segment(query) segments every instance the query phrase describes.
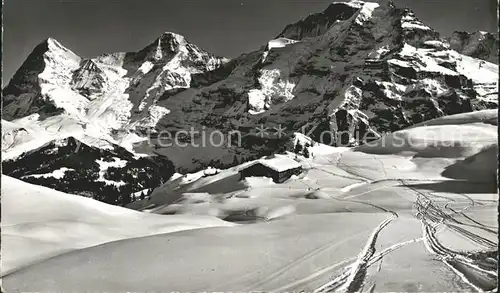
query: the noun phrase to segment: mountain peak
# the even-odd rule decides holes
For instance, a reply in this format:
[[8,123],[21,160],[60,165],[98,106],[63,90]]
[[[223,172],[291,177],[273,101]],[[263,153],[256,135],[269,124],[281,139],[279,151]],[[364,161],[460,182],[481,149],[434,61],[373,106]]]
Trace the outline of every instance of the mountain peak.
[[[17,95],[31,90],[31,86],[37,82],[33,82],[38,79],[38,75],[42,73],[46,69],[48,60],[49,60],[53,63],[60,59],[65,61],[60,64],[65,63],[78,64],[80,61],[80,57],[70,50],[62,45],[59,41],[51,37],[48,37],[38,44],[28,56],[26,60],[16,72],[7,86],[4,90],[4,95],[10,94]],[[58,58],[58,56],[64,56],[64,58]]]
[[158,61],[168,59],[172,57],[177,52],[181,46],[187,43],[184,36],[170,31],[165,31],[163,33],[147,46],[136,54],[135,60],[139,60],[143,61],[149,59]]
[[39,45],[38,44],[30,55],[32,57],[40,55],[44,55],[50,52],[57,55],[64,55],[66,59],[74,60],[74,62],[79,62],[81,58],[76,54],[72,51],[63,45],[57,40],[51,37],[48,37],[42,41]]
[[178,40],[182,40],[185,39],[184,36],[181,35],[177,33],[168,31],[164,31],[160,37],[161,38],[173,38]]
[[45,39],[44,42],[48,44],[60,44],[57,40],[51,37],[49,37]]
[[355,8],[360,8],[367,2],[363,1],[356,0],[353,0],[349,1],[335,1],[331,4],[341,4],[348,5]]
[[316,37],[325,33],[335,23],[347,20],[359,11],[363,6],[365,2],[355,0],[350,2],[334,2],[331,4],[322,12],[311,14],[305,18],[295,23],[287,25],[281,33],[275,38],[285,38],[299,41],[305,38]]
[[46,46],[48,50],[54,50],[61,49],[65,51],[69,51],[69,49],[68,49],[57,40],[51,37],[48,37],[41,42],[40,45]]

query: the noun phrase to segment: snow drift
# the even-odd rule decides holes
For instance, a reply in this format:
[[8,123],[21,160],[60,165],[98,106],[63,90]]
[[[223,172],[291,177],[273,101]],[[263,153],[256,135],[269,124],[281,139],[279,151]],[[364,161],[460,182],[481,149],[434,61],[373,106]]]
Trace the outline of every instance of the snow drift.
[[202,216],[172,216],[164,217],[152,214],[146,214],[123,208],[106,204],[90,199],[60,192],[41,186],[32,185],[2,174],[2,276],[7,275],[21,268],[63,253],[122,239],[194,229],[225,226],[231,226],[231,224],[212,217]]

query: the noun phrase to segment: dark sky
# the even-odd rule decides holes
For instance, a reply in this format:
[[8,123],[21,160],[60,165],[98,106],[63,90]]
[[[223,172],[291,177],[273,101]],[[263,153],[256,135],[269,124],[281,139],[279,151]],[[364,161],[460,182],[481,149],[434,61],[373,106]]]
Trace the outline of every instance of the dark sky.
[[[92,57],[105,52],[128,51],[136,51],[148,44],[165,31],[173,31],[186,36],[188,40],[218,55],[232,57],[256,49],[281,32],[285,25],[297,21],[311,13],[323,11],[333,0],[161,0],[13,0],[4,0],[3,82],[6,83],[36,45],[49,36],[56,39],[82,57]],[[411,7],[418,17],[445,35],[449,35],[455,30],[474,30],[496,31],[496,0],[395,0],[397,7]]]

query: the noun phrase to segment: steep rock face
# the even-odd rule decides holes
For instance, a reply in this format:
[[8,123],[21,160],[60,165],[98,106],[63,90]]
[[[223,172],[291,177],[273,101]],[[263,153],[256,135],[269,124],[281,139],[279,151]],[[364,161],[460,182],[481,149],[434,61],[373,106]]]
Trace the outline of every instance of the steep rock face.
[[451,38],[448,40],[452,49],[462,54],[487,61],[498,65],[498,37],[493,34],[486,32],[479,31],[474,33],[460,32],[454,32]]
[[[2,93],[3,99],[3,118],[9,120],[24,117],[31,114],[36,113],[47,115],[54,115],[63,112],[62,105],[65,99],[52,97],[51,92],[58,91],[61,87],[65,87],[71,79],[71,71],[77,68],[81,59],[71,51],[64,47],[54,39],[49,38],[36,47],[13,77]],[[80,101],[74,101],[73,104],[79,104]]]
[[82,95],[90,99],[95,94],[101,93],[104,88],[104,85],[106,81],[106,77],[103,71],[92,61],[92,60],[88,59],[83,61],[81,66],[73,72],[71,83],[72,89],[78,92]]
[[399,26],[397,26],[401,28],[403,41],[411,45],[420,47],[427,41],[437,40],[439,38],[439,34],[433,29],[425,24],[417,18],[415,14],[411,10],[407,9],[402,10],[395,9],[391,7],[390,10],[394,12],[399,17],[401,17]]
[[157,187],[167,181],[174,173],[174,168],[170,161],[160,157],[148,158],[138,157],[116,145],[112,145],[111,148],[100,148],[89,146],[70,136],[69,138],[52,141],[41,147],[26,153],[16,159],[3,161],[3,173],[30,183],[41,185],[61,191],[93,198],[110,204],[123,205],[130,203],[133,199],[131,194]]
[[179,88],[186,88],[190,87],[192,75],[215,70],[227,61],[226,59],[217,57],[188,42],[184,37],[177,34],[166,32],[155,41],[144,49],[133,55],[129,56],[130,60],[124,60],[130,63],[123,66],[133,68],[138,66],[138,70],[131,76],[131,83],[127,91],[129,98],[134,105],[133,110],[135,117],[131,120],[141,126],[148,127],[154,126],[156,121],[151,121],[147,117],[156,116],[154,112],[163,112],[159,115],[169,113],[168,109],[162,108],[156,105],[158,100],[163,93],[167,91]]
[[305,38],[317,37],[322,35],[331,28],[331,26],[338,22],[344,21],[352,17],[356,13],[358,12],[363,3],[355,2],[350,3],[332,3],[324,12],[313,14],[302,20],[296,23],[288,25],[285,28],[277,37],[278,38],[282,37],[295,40],[301,40]]

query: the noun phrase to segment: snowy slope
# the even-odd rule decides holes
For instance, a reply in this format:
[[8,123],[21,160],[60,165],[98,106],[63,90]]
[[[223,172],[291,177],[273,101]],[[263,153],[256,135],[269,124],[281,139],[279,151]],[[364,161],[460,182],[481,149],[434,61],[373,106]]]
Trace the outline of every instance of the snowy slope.
[[[480,177],[475,175],[477,163],[496,160],[496,125],[480,122],[492,116],[493,111],[482,111],[471,115],[456,115],[432,121],[433,126],[419,126],[404,131],[408,138],[416,139],[427,133],[449,134],[450,130],[464,130],[463,137],[456,139],[455,151],[444,154],[430,145],[417,144],[416,150],[407,139],[400,147],[380,145],[385,136],[375,144],[312,158],[297,157],[305,169],[304,173],[281,184],[257,177],[240,182],[235,177],[237,170],[246,164],[225,170],[209,171],[173,178],[144,204],[156,203],[156,207],[141,216],[147,218],[153,213],[164,214],[165,221],[170,221],[175,213],[189,218],[210,215],[246,225],[213,229],[201,229],[119,241],[66,254],[35,264],[4,277],[3,287],[10,290],[70,291],[76,286],[83,291],[251,291],[280,292],[298,291],[317,292],[340,291],[357,292],[373,288],[385,292],[439,292],[451,290],[455,292],[488,291],[496,287],[498,261],[494,257],[498,245],[497,228],[498,196],[493,185],[494,167]],[[22,209],[9,209],[11,219],[24,218],[15,214],[33,211],[29,205]],[[448,136],[435,138],[441,145],[449,141]],[[472,143],[478,132],[486,139]],[[52,210],[50,220],[62,214]],[[306,137],[297,136],[297,140],[306,141]],[[99,217],[92,218],[100,224]]]
[[51,189],[26,183],[8,176],[2,175],[2,276],[7,275],[26,266],[63,253],[118,240],[157,234],[169,233],[186,230],[212,227],[231,226],[231,224],[213,218],[200,216],[175,216],[165,217],[141,213],[127,209],[105,204],[91,199],[55,191]]

